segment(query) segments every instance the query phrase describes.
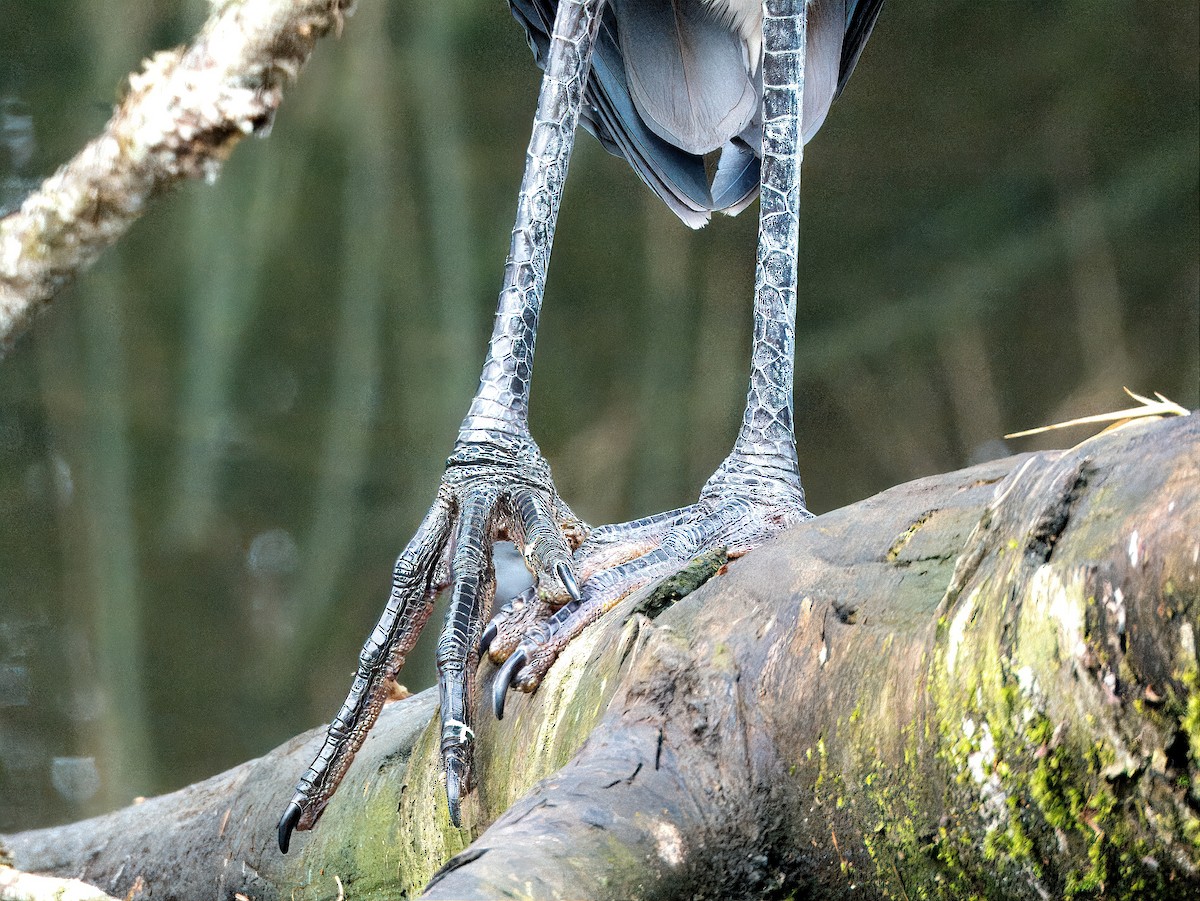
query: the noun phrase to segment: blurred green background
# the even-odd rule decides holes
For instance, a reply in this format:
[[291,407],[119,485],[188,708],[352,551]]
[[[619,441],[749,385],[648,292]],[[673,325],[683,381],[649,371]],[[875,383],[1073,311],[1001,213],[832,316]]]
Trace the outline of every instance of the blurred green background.
[[[268,140],[241,145],[215,186],[191,185],[163,201],[44,317],[0,367],[0,830],[27,828],[92,814],[211,775],[328,718],[344,695],[359,647],[385,600],[391,563],[427,507],[478,375],[502,269],[539,76],[503,0],[362,1],[340,40],[325,40],[287,99]],[[1076,432],[1005,446],[1003,432],[1124,406],[1123,384],[1197,406],[1200,333],[1198,239],[1198,8],[1194,0],[961,2],[889,3],[848,90],[805,156],[796,396],[802,469],[812,509],[822,512],[908,479],[1082,436]],[[622,164],[585,136],[577,146],[548,284],[531,422],[566,499],[590,522],[616,521],[689,502],[728,449],[739,419],[747,373],[756,209],[693,234],[677,223]],[[202,2],[0,0],[0,205],[11,205],[103,126],[126,74],[148,53],[188,40],[209,10]],[[432,682],[433,628],[401,678],[414,690]]]

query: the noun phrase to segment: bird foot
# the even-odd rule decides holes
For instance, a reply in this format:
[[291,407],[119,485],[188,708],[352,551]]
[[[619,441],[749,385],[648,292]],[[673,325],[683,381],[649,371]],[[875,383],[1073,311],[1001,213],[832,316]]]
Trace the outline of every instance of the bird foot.
[[348,697],[329,728],[323,747],[300,781],[279,825],[279,845],[286,852],[292,831],[310,829],[318,819],[391,692],[396,675],[424,627],[440,589],[453,585],[447,618],[437,648],[442,718],[441,752],[447,781],[447,798],[452,822],[459,823],[461,795],[469,789],[473,751],[472,692],[480,629],[484,614],[490,610],[496,587],[491,548],[498,539],[515,542],[534,577],[538,602],[557,607],[580,597],[572,554],[585,541],[589,531],[560,498],[552,483],[549,466],[531,438],[498,435],[486,441],[460,441],[450,459],[433,507],[396,563],[390,600],[360,655],[359,666]]
[[792,525],[813,517],[806,509],[798,476],[767,474],[746,459],[733,456],[708,481],[697,504],[636,521],[596,528],[574,554],[574,568],[581,578],[581,597],[564,603],[528,590],[502,607],[485,628],[479,651],[501,666],[492,682],[493,713],[502,718],[508,689],[528,692],[535,690],[566,645],[592,623],[633,592],[674,575],[706,553],[721,550],[731,559],[742,555]]

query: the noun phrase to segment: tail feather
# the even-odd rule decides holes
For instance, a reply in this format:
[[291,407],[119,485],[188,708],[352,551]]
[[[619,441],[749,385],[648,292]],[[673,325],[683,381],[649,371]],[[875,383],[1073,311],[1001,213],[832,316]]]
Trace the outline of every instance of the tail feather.
[[[743,50],[730,32],[717,33],[728,17],[699,0],[611,0],[606,9],[585,94],[581,122],[610,153],[625,158],[641,179],[691,228],[703,226],[715,210],[735,215],[751,203],[758,193],[761,76],[752,50]],[[842,91],[878,18],[884,0],[811,0],[804,133],[807,142],[819,128],[832,102]],[[525,30],[539,67],[545,68],[558,0],[508,0],[514,16]],[[705,165],[705,152],[720,148],[720,156],[711,180]],[[630,31],[622,41],[620,22]],[[738,49],[736,72],[731,47]]]
[[758,111],[761,99],[748,70],[744,46],[740,37],[714,15],[701,0],[609,0],[619,25],[620,46],[629,90],[638,112],[651,130],[670,143],[698,156],[715,151],[744,129]]

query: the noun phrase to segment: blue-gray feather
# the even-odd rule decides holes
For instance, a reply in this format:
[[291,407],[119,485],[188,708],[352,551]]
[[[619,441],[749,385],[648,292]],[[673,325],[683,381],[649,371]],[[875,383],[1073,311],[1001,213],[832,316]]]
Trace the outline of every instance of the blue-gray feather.
[[759,110],[761,93],[748,70],[745,47],[741,39],[700,0],[609,0],[618,24],[620,47],[634,104],[649,128],[667,141],[692,154],[702,155],[716,150],[749,125]]
[[[608,151],[626,159],[638,175],[689,227],[703,226],[713,210],[736,214],[756,197],[759,183],[760,87],[757,59],[750,59],[741,40],[704,0],[610,0],[596,47],[581,120]],[[803,134],[806,141],[819,129],[832,103],[845,86],[879,14],[883,0],[810,0],[806,62]],[[545,68],[557,0],[509,0],[514,16],[526,32],[539,67]],[[710,178],[703,156],[718,149],[721,153]],[[740,5],[758,0],[734,0]]]

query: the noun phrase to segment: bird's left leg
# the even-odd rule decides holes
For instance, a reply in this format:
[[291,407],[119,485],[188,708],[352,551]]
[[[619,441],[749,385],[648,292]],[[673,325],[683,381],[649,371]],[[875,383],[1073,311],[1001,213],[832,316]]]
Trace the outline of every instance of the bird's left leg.
[[535,688],[561,650],[576,634],[629,593],[673,573],[707,550],[724,547],[731,558],[744,553],[791,525],[809,518],[800,481],[793,426],[793,391],[800,182],[802,105],[807,16],[804,0],[763,0],[763,128],[759,238],[756,270],[752,369],[746,409],[734,449],[706,484],[696,505],[632,523],[596,528],[575,555],[577,571],[582,578],[582,599],[553,610],[516,603],[505,606],[484,632],[483,647],[495,662],[506,661],[493,682],[493,705],[498,716],[503,712],[505,693],[510,686],[527,691]]

